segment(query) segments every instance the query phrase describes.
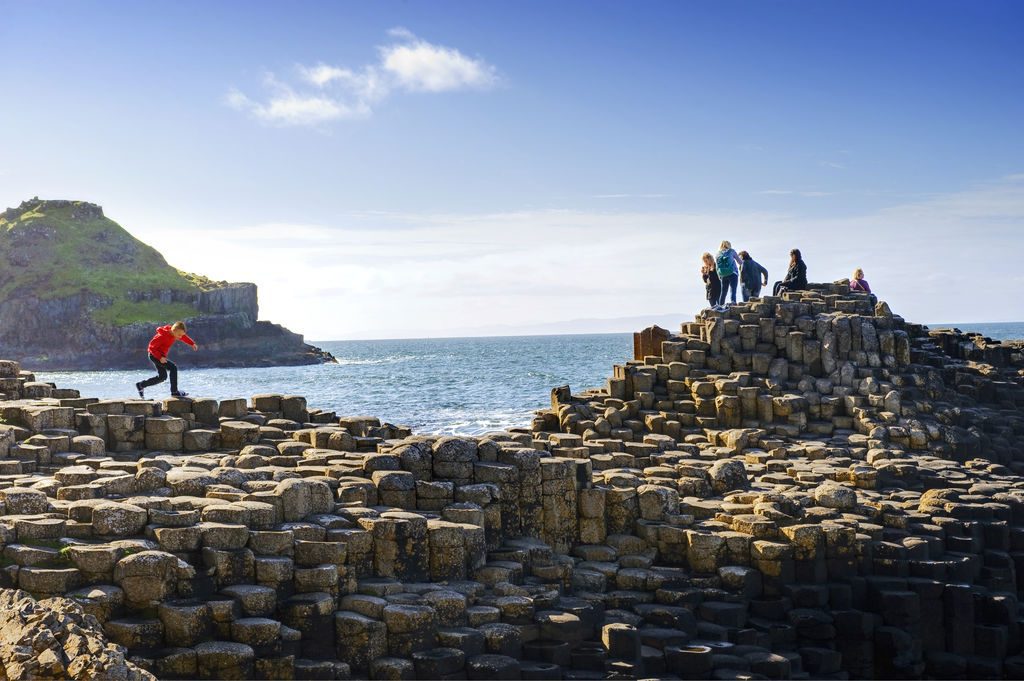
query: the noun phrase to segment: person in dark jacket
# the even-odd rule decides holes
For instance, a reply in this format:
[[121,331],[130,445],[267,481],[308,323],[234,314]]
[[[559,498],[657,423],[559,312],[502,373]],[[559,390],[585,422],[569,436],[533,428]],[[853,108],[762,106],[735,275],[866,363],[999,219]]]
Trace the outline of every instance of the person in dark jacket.
[[793,291],[806,290],[807,286],[807,269],[799,249],[792,249],[790,252],[790,262],[785,279],[783,281],[774,283],[773,294],[777,296],[788,291]]
[[743,301],[746,302],[753,298],[760,297],[761,287],[768,284],[768,274],[767,270],[753,259],[747,251],[743,250],[738,253],[741,261],[740,274],[741,293]]
[[710,253],[705,252],[702,257],[702,265],[701,270],[702,278],[705,284],[706,296],[710,307],[714,308],[718,305],[721,289],[721,282],[716,270],[716,265],[713,257]]

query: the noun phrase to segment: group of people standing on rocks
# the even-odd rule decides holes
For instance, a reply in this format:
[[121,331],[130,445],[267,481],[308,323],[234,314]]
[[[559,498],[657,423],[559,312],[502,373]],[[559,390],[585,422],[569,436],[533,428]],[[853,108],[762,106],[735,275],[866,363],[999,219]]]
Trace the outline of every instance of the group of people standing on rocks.
[[[760,296],[762,287],[768,285],[768,271],[745,250],[736,252],[728,240],[723,240],[717,253],[713,255],[709,252],[703,253],[701,272],[705,287],[707,300],[712,311],[726,311],[728,298],[732,304],[736,304],[738,287],[744,302]],[[808,286],[807,267],[798,248],[790,250],[790,262],[785,278],[774,283],[771,295],[778,296],[785,292],[805,290]],[[850,280],[850,290],[872,293],[861,268],[857,268]]]

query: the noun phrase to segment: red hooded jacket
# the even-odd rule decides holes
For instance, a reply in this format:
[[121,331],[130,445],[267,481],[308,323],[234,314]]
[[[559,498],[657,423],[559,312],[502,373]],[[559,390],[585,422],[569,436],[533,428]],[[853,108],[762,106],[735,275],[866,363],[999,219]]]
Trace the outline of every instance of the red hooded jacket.
[[166,325],[157,328],[156,333],[148,345],[148,352],[158,359],[166,358],[169,350],[176,340],[180,340],[185,343],[194,347],[195,343],[188,335],[184,335],[179,339],[175,338],[170,325]]

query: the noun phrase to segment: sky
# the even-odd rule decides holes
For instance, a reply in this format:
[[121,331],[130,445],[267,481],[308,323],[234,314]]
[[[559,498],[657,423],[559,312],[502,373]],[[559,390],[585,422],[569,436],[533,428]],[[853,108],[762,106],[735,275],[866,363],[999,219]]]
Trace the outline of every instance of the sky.
[[575,320],[608,319],[605,330],[629,331],[644,314],[692,319],[704,303],[699,258],[727,238],[781,279],[791,247],[802,249],[811,281],[835,281],[861,266],[873,288],[899,314],[914,322],[1024,321],[1024,108],[1024,2],[906,1],[436,2],[0,2],[0,208],[34,196],[91,201],[182,270],[258,284],[262,316],[318,340],[515,333],[551,323],[572,331]]

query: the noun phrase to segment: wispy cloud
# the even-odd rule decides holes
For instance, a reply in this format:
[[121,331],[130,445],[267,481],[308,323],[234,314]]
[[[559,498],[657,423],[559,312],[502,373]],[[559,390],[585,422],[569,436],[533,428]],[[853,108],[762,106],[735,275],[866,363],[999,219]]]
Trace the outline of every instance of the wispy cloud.
[[845,169],[846,165],[842,163],[834,161],[828,160],[819,161],[819,165],[823,167],[831,168],[836,169]]
[[638,194],[634,193],[613,193],[611,194],[601,194],[593,195],[593,198],[602,199],[646,199],[665,198],[670,196],[669,194],[659,193],[642,193]]
[[416,36],[405,28],[395,28],[388,32],[392,42],[378,47],[376,61],[356,68],[320,63],[311,66],[296,65],[294,82],[286,82],[270,72],[264,76],[265,95],[261,98],[251,97],[237,88],[230,88],[223,99],[228,106],[247,113],[264,122],[281,125],[317,125],[332,121],[365,118],[373,114],[374,107],[395,93],[439,93],[466,90],[484,90],[494,86],[499,80],[497,69],[481,58],[470,57],[454,48],[431,43]]
[[755,193],[759,195],[787,195],[805,197],[817,197],[830,196],[835,194],[834,192],[814,191],[788,190],[780,189],[769,189],[756,192]]
[[348,103],[329,96],[298,93],[290,86],[275,79],[272,74],[266,74],[265,83],[272,93],[266,102],[254,101],[237,89],[230,89],[226,96],[226,103],[231,107],[248,112],[260,120],[291,125],[312,125],[339,119],[350,119],[368,116],[371,111],[368,105],[362,100],[356,99]]
[[495,68],[480,59],[470,58],[453,48],[435,45],[419,39],[407,31],[399,30],[390,33],[404,42],[380,48],[382,69],[401,87],[411,91],[430,92],[443,92],[464,89],[484,89],[495,84],[497,77]]

